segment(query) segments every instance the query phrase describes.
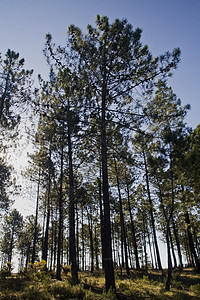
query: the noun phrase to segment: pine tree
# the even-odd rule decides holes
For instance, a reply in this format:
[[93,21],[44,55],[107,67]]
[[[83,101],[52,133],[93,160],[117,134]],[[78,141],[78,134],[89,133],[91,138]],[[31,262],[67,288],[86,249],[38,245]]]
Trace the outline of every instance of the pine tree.
[[[113,108],[118,115],[126,108],[131,101],[134,88],[143,84],[147,88],[152,87],[152,82],[155,77],[161,74],[166,75],[172,68],[176,68],[179,58],[180,53],[179,49],[174,50],[173,54],[168,53],[158,58],[153,59],[149,51],[147,46],[142,46],[140,41],[141,33],[141,29],[132,30],[132,26],[125,20],[120,21],[117,18],[113,24],[109,24],[108,18],[97,16],[95,28],[88,24],[88,33],[84,36],[80,29],[72,25],[69,28],[69,39],[72,45],[73,49],[79,55],[81,64],[79,68],[81,72],[81,77],[86,83],[86,96],[90,107],[100,111],[101,145],[102,177],[104,210],[104,224],[105,258],[104,256],[105,266],[106,290],[115,289],[115,284],[112,258],[111,235],[110,212],[109,190],[107,160],[107,129],[108,117],[112,112]],[[128,109],[133,109],[131,104]],[[113,119],[115,115],[113,112]]]
[[9,49],[5,55],[5,59],[3,61],[0,57],[0,88],[1,92],[0,101],[0,123],[1,127],[6,128],[12,129],[19,123],[20,119],[20,115],[24,108],[24,104],[30,101],[30,95],[31,77],[33,70],[29,71],[23,69],[24,63],[24,59],[19,59],[19,54]]

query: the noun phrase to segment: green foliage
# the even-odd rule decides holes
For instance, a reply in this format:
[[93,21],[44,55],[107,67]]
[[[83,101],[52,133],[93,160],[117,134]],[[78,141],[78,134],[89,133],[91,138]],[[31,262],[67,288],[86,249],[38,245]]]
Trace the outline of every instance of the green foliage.
[[196,296],[200,297],[200,284],[198,283],[190,286],[190,292],[191,290],[194,294],[195,293]]
[[115,278],[116,280],[119,279],[118,273],[115,269],[115,273],[113,274],[115,274]]
[[34,272],[41,272],[46,270],[46,264],[47,264],[45,260],[40,261],[42,262],[36,262],[32,264],[31,262],[30,264],[33,271]]
[[13,249],[14,249],[16,245],[16,241],[19,236],[20,232],[21,228],[22,230],[23,219],[22,215],[15,209],[14,209],[9,213],[11,214],[6,215],[5,218],[3,225],[3,229],[2,234],[3,232],[3,237],[1,241],[0,242],[0,248],[1,252],[5,254],[7,257],[7,259],[10,263],[12,259]]
[[23,299],[27,299],[32,300],[39,299],[43,300],[44,299],[50,299],[50,296],[47,291],[44,287],[45,286],[40,287],[42,286],[35,285],[31,285],[27,287],[23,293],[21,298]]
[[3,158],[0,157],[0,209],[8,209],[8,208],[11,203],[11,202],[8,196],[8,188],[10,187],[11,183],[11,166],[8,166]]
[[200,124],[194,129],[193,130],[188,137],[188,140],[186,140],[188,146],[188,150],[186,152],[185,159],[183,162],[184,171],[184,175],[187,181],[187,183],[193,190],[196,195],[200,194],[199,182],[200,178],[199,172],[200,164]]
[[91,287],[90,289],[85,291],[85,295],[83,299],[86,300],[95,300],[96,299],[96,295],[93,295],[95,294],[91,291]]
[[72,299],[70,298],[77,299],[83,299],[85,292],[82,285],[80,285],[72,286],[66,282],[62,282],[59,281],[52,283],[47,291],[51,294],[56,298],[67,299]]
[[12,266],[10,262],[7,262],[3,267],[0,272],[0,278],[2,279],[6,279],[6,278],[11,276],[11,274]]
[[107,291],[109,292],[104,291],[102,295],[104,297],[101,299],[109,300],[113,300],[117,299],[116,295],[116,291],[112,291],[114,290],[111,288]]
[[42,282],[47,281],[49,281],[51,277],[51,275],[48,271],[46,265],[47,264],[45,260],[40,261],[42,262],[37,262],[32,264],[31,262],[30,264],[31,268],[29,272],[31,279]]
[[5,55],[5,60],[0,60],[0,86],[1,90],[0,103],[0,127],[7,129],[14,129],[17,124],[19,123],[20,119],[20,113],[24,110],[24,105],[30,98],[30,94],[31,78],[33,71],[25,70],[23,69],[24,63],[24,59],[19,59],[19,54],[9,49]]

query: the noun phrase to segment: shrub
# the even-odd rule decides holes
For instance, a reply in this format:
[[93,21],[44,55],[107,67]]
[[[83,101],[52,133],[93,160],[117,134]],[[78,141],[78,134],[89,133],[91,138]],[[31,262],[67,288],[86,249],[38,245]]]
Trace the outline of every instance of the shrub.
[[71,273],[71,266],[69,265],[62,265],[61,267],[64,274],[67,275],[70,271]]
[[32,285],[34,286],[29,286],[24,292],[22,295],[22,299],[27,299],[31,300],[40,299],[40,300],[49,299],[51,298],[49,294],[46,289],[42,289],[38,286]]
[[71,286],[66,282],[54,282],[49,288],[49,292],[56,297],[58,297],[56,296],[62,297],[65,299],[72,298],[76,298],[83,299],[84,295],[85,297],[85,292],[82,285]]
[[115,290],[114,292],[111,287],[106,294],[105,290],[102,295],[103,297],[103,299],[108,300],[113,300],[117,299],[116,296]]
[[40,262],[37,262],[33,264],[30,263],[31,267],[30,271],[28,272],[32,280],[41,281],[49,281],[51,277],[51,273],[47,270],[46,263],[45,259]]
[[85,296],[84,296],[83,300],[96,300],[96,296],[91,290],[91,288],[85,292]]
[[196,296],[200,296],[200,284],[198,283],[199,284],[191,285],[190,288],[190,292],[191,290],[194,294],[195,293]]
[[127,288],[127,284],[123,282],[120,282],[118,286],[120,291],[122,292],[126,290]]
[[5,279],[10,276],[11,276],[11,274],[12,266],[10,262],[7,262],[3,267],[1,271],[0,272],[0,277],[1,279]]

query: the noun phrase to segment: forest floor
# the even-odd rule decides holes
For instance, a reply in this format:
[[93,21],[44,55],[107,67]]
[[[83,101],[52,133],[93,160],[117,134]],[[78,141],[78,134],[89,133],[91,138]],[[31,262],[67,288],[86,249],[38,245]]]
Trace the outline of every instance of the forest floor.
[[52,274],[41,271],[37,272],[22,272],[8,276],[1,271],[0,278],[0,299],[25,299],[29,300],[58,299],[92,299],[96,300],[101,299],[123,299],[181,299],[200,299],[200,274],[197,274],[193,269],[185,269],[182,271],[174,270],[170,291],[165,291],[165,284],[167,272],[165,269],[163,272],[157,270],[139,271],[131,271],[131,278],[127,278],[124,272],[121,276],[120,271],[116,271],[116,295],[110,291],[106,293],[104,288],[105,284],[104,273],[101,271],[96,271],[92,274],[91,272],[79,272],[79,278],[80,282],[77,286],[72,284],[70,274],[63,275],[63,281],[58,281],[53,278]]

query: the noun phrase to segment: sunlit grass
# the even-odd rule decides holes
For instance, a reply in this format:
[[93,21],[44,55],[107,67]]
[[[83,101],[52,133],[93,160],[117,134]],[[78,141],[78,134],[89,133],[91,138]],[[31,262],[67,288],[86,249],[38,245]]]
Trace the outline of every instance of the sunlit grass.
[[159,300],[166,299],[200,299],[200,275],[191,270],[192,271],[187,270],[181,273],[177,271],[173,271],[173,278],[170,291],[168,293],[165,289],[166,272],[163,273],[159,271],[139,271],[141,272],[131,271],[131,278],[127,278],[124,272],[122,275],[116,271],[116,295],[110,290],[107,294],[105,291],[105,280],[103,271],[99,270],[92,273],[88,271],[84,272],[79,272],[79,277],[80,283],[76,285],[71,284],[70,274],[63,274],[63,280],[61,281],[47,277],[43,273],[43,277],[31,276],[29,278],[26,276],[15,276],[4,278],[0,280],[0,299],[50,299],[87,299],[101,300],[106,299],[110,300],[115,299],[155,299]]

